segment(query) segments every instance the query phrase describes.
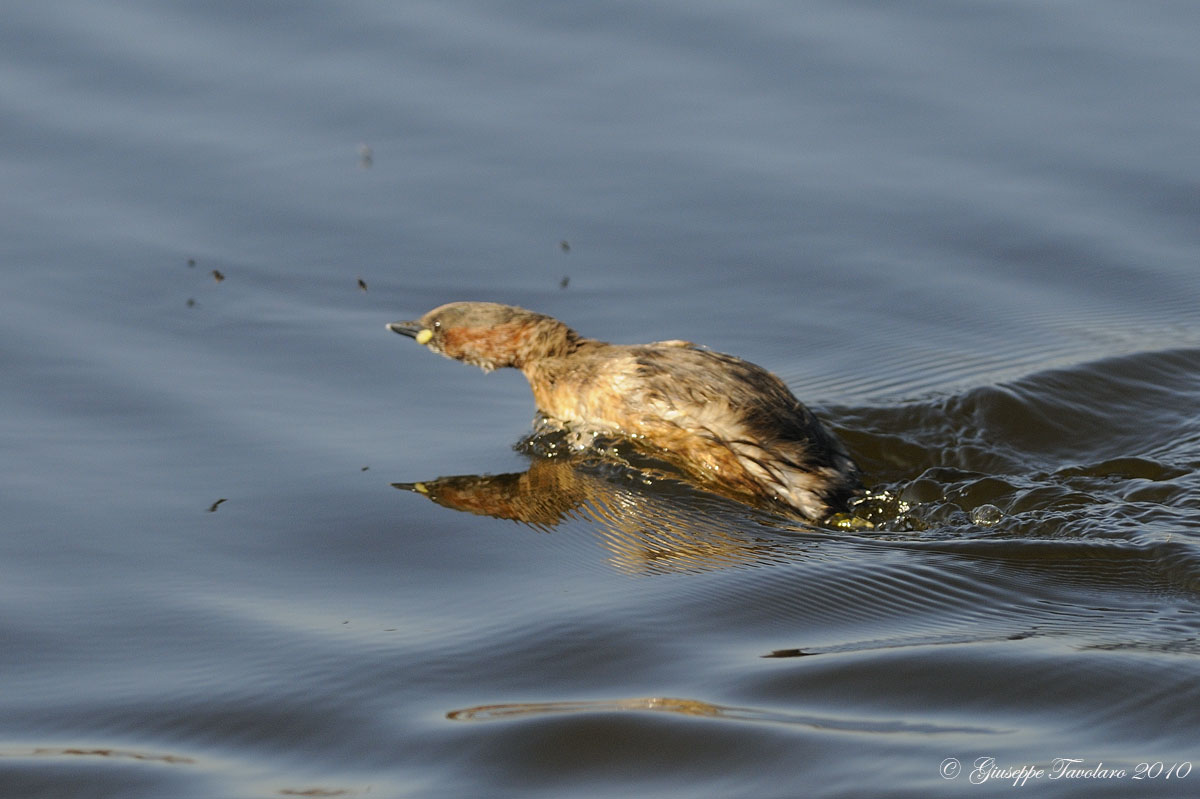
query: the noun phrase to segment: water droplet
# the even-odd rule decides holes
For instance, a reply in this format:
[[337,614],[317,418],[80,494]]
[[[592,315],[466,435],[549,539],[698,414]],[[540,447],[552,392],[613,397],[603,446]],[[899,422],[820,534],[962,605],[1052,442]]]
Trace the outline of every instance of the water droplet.
[[984,504],[974,508],[971,512],[971,521],[975,524],[982,526],[991,526],[996,524],[1003,518],[1004,514],[996,505]]

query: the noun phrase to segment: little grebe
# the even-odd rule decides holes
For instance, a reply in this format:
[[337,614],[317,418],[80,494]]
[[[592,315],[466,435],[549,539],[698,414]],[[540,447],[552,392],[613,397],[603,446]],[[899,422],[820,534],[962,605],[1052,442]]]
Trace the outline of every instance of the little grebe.
[[657,449],[660,455],[699,481],[760,502],[784,504],[812,521],[843,509],[860,487],[858,468],[843,446],[775,375],[754,364],[683,341],[665,341],[642,345],[615,345],[584,337],[554,318],[516,307],[486,302],[455,302],[436,308],[415,321],[390,323],[387,327],[444,356],[481,367],[486,372],[505,366],[520,369],[529,381],[540,413],[570,430],[628,438]]

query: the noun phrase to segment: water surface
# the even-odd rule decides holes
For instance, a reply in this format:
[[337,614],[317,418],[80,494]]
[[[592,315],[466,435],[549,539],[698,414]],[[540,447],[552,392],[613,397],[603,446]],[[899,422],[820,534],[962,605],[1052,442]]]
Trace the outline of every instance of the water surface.
[[[0,29],[0,368],[3,533],[0,537],[0,794],[15,796],[1009,796],[1012,780],[968,781],[977,760],[1051,770],[1057,757],[1128,771],[1125,777],[1030,779],[1039,796],[1195,796],[1200,690],[1200,292],[1197,288],[1200,62],[1194,43],[1200,13],[1189,3],[925,3],[575,4],[155,3],[110,1],[10,8]],[[516,303],[558,316],[587,335],[625,343],[684,337],[773,369],[840,432],[868,475],[871,495],[844,530],[809,528],[640,470],[517,452],[534,410],[523,378],[435,359],[382,327],[457,298]]]

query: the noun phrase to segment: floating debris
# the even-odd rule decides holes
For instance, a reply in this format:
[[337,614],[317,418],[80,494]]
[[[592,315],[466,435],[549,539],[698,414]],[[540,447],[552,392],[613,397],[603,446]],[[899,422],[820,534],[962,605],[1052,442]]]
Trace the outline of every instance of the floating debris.
[[565,289],[568,287],[570,278],[567,276],[563,276],[560,282],[560,288]]
[[369,470],[370,467],[368,466],[363,466],[360,471],[364,472]]
[[187,298],[186,304],[188,308],[194,308],[197,304],[195,298]]
[[224,274],[218,270],[212,270],[212,274],[216,282],[221,283],[225,278]]
[[194,268],[196,265],[196,261],[194,258],[191,258],[187,259],[187,266],[190,268]]
[[360,144],[358,148],[359,160],[359,166],[363,169],[369,169],[373,164],[373,152],[372,148],[365,144]]
[[212,513],[216,511],[221,504],[228,500],[225,498],[220,498],[215,502],[208,508],[208,512]]
[[358,278],[357,283],[360,290],[367,293],[368,288],[366,282],[362,278]]
[[561,247],[562,252],[566,253],[570,252],[571,248],[570,244],[567,240],[563,240],[559,242],[560,249]]

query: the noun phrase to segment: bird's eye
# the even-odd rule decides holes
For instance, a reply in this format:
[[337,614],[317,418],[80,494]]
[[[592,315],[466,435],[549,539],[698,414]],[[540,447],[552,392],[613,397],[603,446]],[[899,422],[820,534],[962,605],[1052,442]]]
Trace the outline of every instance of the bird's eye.
[[441,325],[440,319],[439,321],[435,321],[433,324],[433,328],[436,330],[440,329]]

